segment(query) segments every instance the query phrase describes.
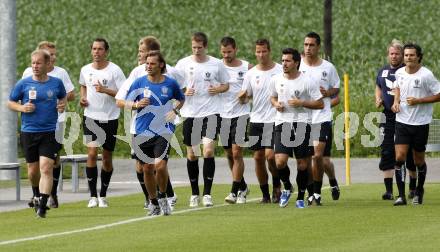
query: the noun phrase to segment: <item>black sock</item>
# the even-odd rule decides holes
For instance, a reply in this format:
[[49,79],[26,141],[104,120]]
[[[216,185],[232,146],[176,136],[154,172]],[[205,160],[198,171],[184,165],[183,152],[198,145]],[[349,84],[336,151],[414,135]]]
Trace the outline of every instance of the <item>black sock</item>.
[[412,191],[416,190],[417,177],[414,178],[410,176],[409,179],[409,190]]
[[395,172],[396,182],[398,189],[399,193],[399,197],[405,198],[405,185],[406,169],[403,167],[404,163],[405,162],[397,161],[396,160],[395,168]]
[[59,180],[61,170],[60,166],[58,166],[53,168],[53,184],[51,194],[53,196],[57,196],[57,188]]
[[232,185],[231,192],[232,193],[236,196],[237,196],[240,185],[241,182],[239,182],[233,181]]
[[[309,196],[313,195],[314,191],[313,190],[314,186],[313,182],[311,183],[306,185],[306,189],[308,193]],[[297,183],[298,185],[298,180]]]
[[387,193],[392,194],[393,192],[393,178],[384,178],[384,182],[386,190]]
[[313,189],[314,193],[321,195],[319,194],[321,194],[322,182],[323,181],[313,181]]
[[278,170],[278,172],[280,179],[283,183],[284,185],[284,189],[290,191],[292,191],[292,185],[290,181],[290,170],[288,166],[287,166],[283,168]]
[[94,167],[86,167],[86,174],[91,197],[97,197],[97,190],[96,185],[97,187],[97,181],[98,171],[96,166]]
[[267,184],[263,184],[265,185],[260,185],[260,188],[262,192],[263,196],[263,198],[268,199],[270,199],[269,189],[269,185]]
[[329,179],[329,183],[331,187],[337,187],[338,185],[336,178],[332,179]]
[[199,188],[198,184],[199,170],[198,159],[193,161],[187,159],[187,169],[190,182],[192,191],[192,195],[199,195]]
[[35,186],[32,186],[33,196],[34,197],[35,197],[39,198],[40,196],[39,186],[33,187]]
[[101,172],[101,186],[100,197],[106,197],[107,189],[108,189],[112,174],[113,170],[113,169],[109,172],[106,171],[102,169]]
[[[298,170],[297,177],[298,193],[297,200],[304,200],[304,195],[307,188],[308,177],[308,173],[307,170]],[[311,195],[314,193],[310,194]]]
[[240,185],[239,190],[243,191],[246,190],[247,186],[246,182],[245,181],[244,177],[243,176],[240,182]]
[[49,195],[47,194],[41,194],[39,205],[40,210],[41,209],[45,209],[45,207],[46,207]]
[[158,192],[158,197],[159,199],[166,198],[166,196],[167,196],[165,192]]
[[168,179],[166,191],[166,196],[169,197],[174,197],[174,192],[173,187],[171,183],[170,177],[168,175]]
[[144,181],[144,173],[142,172],[140,173],[136,172],[137,177],[143,192],[145,197],[145,199],[147,202],[149,198],[147,189],[146,188]]
[[272,180],[273,188],[277,188],[281,187],[281,181],[279,177],[272,177]]
[[417,190],[419,191],[423,191],[424,189],[424,185],[427,171],[427,167],[425,162],[422,166],[418,167],[417,166],[418,181]]
[[215,173],[215,161],[213,157],[211,158],[204,158],[203,170],[204,186],[204,190],[203,195],[210,195],[213,182],[214,175]]
[[153,205],[157,206],[158,204],[158,202],[157,198],[152,199],[150,200]]

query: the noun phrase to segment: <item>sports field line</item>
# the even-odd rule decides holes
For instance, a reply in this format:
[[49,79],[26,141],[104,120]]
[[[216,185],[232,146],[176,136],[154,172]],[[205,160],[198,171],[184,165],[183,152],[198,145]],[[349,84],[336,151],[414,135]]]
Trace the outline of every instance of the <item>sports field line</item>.
[[[0,246],[25,242],[30,241],[41,240],[43,239],[80,233],[92,231],[97,230],[105,229],[117,226],[136,222],[141,221],[148,220],[160,217],[167,217],[160,215],[158,216],[148,216],[130,219],[129,219],[108,224],[100,225],[88,228],[79,229],[75,230],[61,232],[42,235],[31,237],[16,239],[14,240],[0,241]],[[205,207],[191,208],[178,211],[172,213],[173,215],[205,210],[222,207],[227,206],[231,206],[231,204],[224,203],[220,205],[215,205],[212,207]],[[260,200],[260,198],[253,198],[246,201],[248,202],[252,202]],[[328,186],[321,189],[328,189]],[[292,193],[296,194],[297,192]]]
[[[5,245],[20,243],[30,241],[40,240],[53,237],[69,235],[79,233],[87,232],[97,230],[105,229],[117,226],[136,222],[141,221],[152,219],[160,217],[167,217],[160,215],[158,216],[148,216],[130,219],[129,219],[108,224],[100,225],[88,228],[74,230],[56,233],[53,233],[42,235],[31,237],[17,239],[13,240],[1,241],[0,246]],[[212,207],[202,207],[186,209],[178,211],[172,213],[173,215],[205,210],[227,206],[232,205],[225,203],[220,205],[215,205]],[[246,201],[251,202],[259,200],[261,198],[253,198]]]

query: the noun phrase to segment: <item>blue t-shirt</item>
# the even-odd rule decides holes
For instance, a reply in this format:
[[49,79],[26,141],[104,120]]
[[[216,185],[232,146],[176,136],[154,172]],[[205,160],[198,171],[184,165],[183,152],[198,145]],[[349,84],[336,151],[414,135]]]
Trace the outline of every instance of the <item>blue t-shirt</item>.
[[17,82],[16,86],[12,90],[10,94],[9,100],[17,102],[19,101],[23,104],[29,102],[30,98],[35,98],[30,101],[35,105],[35,110],[31,113],[21,113],[21,132],[46,132],[55,131],[58,117],[57,106],[58,99],[62,99],[67,95],[62,80],[55,77],[48,76],[48,80],[44,82],[39,82],[32,79],[32,75]]
[[159,83],[151,83],[146,75],[135,80],[129,89],[126,100],[133,101],[138,101],[149,96],[150,101],[150,105],[142,109],[138,109],[135,122],[135,128],[136,134],[139,134],[147,136],[163,136],[173,134],[176,126],[172,123],[166,121],[165,115],[173,109],[173,99],[180,100],[178,101],[184,100],[184,96],[177,82],[173,79],[164,76],[165,78],[163,82]]
[[395,76],[395,72],[400,68],[404,66],[405,65],[402,65],[396,68],[392,68],[389,64],[379,70],[376,79],[376,85],[382,90],[382,94],[384,107],[384,111],[392,113],[391,108],[393,104],[394,100],[394,93],[392,92],[392,88],[396,86],[394,83],[396,79]]

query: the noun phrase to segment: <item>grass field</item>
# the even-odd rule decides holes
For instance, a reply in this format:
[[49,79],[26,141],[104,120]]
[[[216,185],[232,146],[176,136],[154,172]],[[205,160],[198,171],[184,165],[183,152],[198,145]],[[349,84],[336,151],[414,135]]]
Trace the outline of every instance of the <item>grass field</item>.
[[[255,63],[253,42],[260,37],[266,37],[271,40],[274,59],[279,59],[281,49],[288,46],[302,49],[303,35],[312,30],[323,35],[322,17],[323,1],[301,1],[295,0],[259,1],[255,0],[233,1],[224,0],[190,1],[169,0],[161,1],[149,0],[109,1],[67,0],[17,0],[17,52],[18,64],[17,73],[19,77],[29,62],[29,55],[40,40],[56,41],[58,48],[58,64],[68,70],[73,81],[77,82],[81,66],[90,62],[89,44],[95,37],[100,36],[107,38],[111,44],[110,60],[118,64],[127,75],[136,63],[137,43],[140,38],[147,35],[154,35],[160,39],[167,60],[171,65],[190,53],[190,36],[193,31],[204,31],[209,37],[209,53],[219,57],[218,42],[223,36],[230,35],[236,38],[239,48],[239,56]],[[341,75],[347,72],[350,76],[350,89],[351,111],[358,113],[361,125],[351,144],[353,156],[361,157],[378,156],[377,148],[364,148],[361,144],[361,134],[371,135],[363,126],[362,122],[366,113],[377,110],[374,106],[374,83],[376,72],[385,62],[386,46],[394,37],[406,41],[417,41],[425,50],[424,63],[439,77],[440,48],[435,46],[440,39],[436,26],[440,21],[440,17],[437,13],[439,1],[435,0],[416,1],[406,0],[381,1],[377,0],[356,1],[350,0],[333,1],[333,62]],[[118,141],[116,155],[129,157],[129,149],[127,144]],[[80,137],[74,146],[74,153],[85,153],[85,148]],[[82,114],[77,100],[69,105],[69,110]],[[343,151],[332,150],[334,156],[343,156]],[[336,116],[342,112],[343,105],[335,109]],[[436,117],[440,116],[438,104],[435,111]],[[221,153],[222,149],[218,147],[217,152]],[[122,126],[119,132],[123,136]]]
[[[296,210],[293,200],[287,208],[282,209],[275,205],[258,205],[256,199],[261,195],[256,185],[251,188],[250,198],[254,200],[245,205],[223,205],[222,200],[229,190],[229,186],[223,185],[215,186],[213,192],[215,208],[203,208],[187,211],[187,201],[190,189],[182,186],[176,189],[179,199],[174,215],[155,218],[146,218],[142,208],[143,196],[139,194],[122,197],[110,197],[111,206],[106,209],[86,209],[86,202],[63,204],[59,209],[49,210],[47,219],[36,219],[32,209],[13,212],[0,213],[0,251],[215,251],[381,251],[436,251],[439,246],[440,200],[437,196],[440,192],[439,184],[427,184],[426,190],[425,204],[420,206],[393,207],[391,201],[382,201],[380,198],[384,185],[372,184],[360,184],[342,188],[342,194],[339,201],[331,201],[329,190],[323,191],[324,206]],[[49,237],[31,241],[23,241],[12,244],[2,244],[8,241],[24,238],[34,237],[47,234]],[[95,227],[95,230],[86,231],[82,230]]]

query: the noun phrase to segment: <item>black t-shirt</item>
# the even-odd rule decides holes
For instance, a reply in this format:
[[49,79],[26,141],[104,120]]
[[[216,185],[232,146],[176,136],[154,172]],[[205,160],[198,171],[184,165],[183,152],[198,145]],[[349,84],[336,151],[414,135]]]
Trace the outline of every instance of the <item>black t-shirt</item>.
[[391,89],[397,85],[394,84],[395,80],[395,72],[400,68],[404,66],[405,65],[400,65],[400,66],[396,68],[392,68],[389,64],[379,70],[376,79],[376,85],[382,90],[382,94],[384,107],[385,112],[391,112],[391,108],[393,104],[394,100],[394,94]]

